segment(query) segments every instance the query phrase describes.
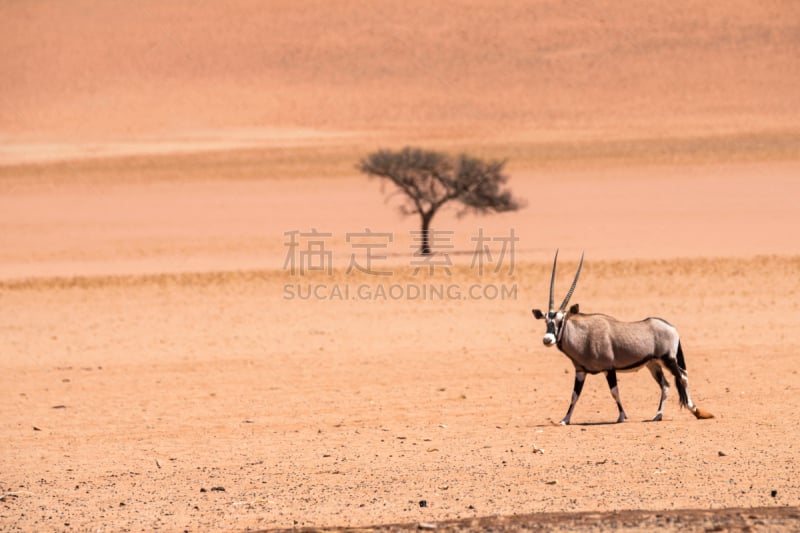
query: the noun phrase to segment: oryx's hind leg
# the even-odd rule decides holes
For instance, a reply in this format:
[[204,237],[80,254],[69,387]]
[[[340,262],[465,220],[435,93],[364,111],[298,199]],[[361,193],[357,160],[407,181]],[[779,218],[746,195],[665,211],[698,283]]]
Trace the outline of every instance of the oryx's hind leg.
[[584,383],[586,375],[585,372],[576,370],[575,377],[574,386],[572,395],[570,405],[566,414],[560,422],[561,425],[569,425],[572,414],[573,410],[577,401],[580,396]]
[[679,341],[678,341],[675,353],[663,356],[661,360],[665,367],[674,375],[675,379],[676,389],[678,390],[680,405],[689,409],[696,418],[701,419],[714,418],[713,414],[703,410],[696,406],[692,400],[689,393],[688,375],[682,349]]
[[661,421],[663,416],[663,411],[666,399],[667,399],[669,388],[669,383],[664,374],[661,364],[656,361],[652,360],[647,363],[647,367],[654,379],[661,386],[661,396],[657,413],[652,419],[652,421]]
[[616,371],[613,369],[606,371],[606,377],[611,393],[617,404],[619,412],[617,423],[620,423],[627,419],[627,416],[624,411],[621,403],[617,384],[616,375]]

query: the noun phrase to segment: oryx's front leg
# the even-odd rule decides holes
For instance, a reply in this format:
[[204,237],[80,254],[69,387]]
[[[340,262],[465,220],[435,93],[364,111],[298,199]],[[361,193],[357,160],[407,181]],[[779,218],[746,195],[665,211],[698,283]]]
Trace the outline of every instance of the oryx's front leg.
[[585,381],[586,373],[581,371],[576,370],[574,385],[570,406],[564,418],[560,422],[561,425],[566,425],[570,424],[571,416],[575,405],[581,393]]
[[625,413],[621,404],[618,388],[617,386],[616,373],[614,369],[606,371],[606,377],[611,393],[617,404],[619,411],[619,415],[616,423],[620,423],[627,419],[627,415]]

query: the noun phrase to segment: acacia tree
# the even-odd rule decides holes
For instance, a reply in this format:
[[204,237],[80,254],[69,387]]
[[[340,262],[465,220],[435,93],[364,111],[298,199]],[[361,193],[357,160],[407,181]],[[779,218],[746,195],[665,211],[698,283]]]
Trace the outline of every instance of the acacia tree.
[[406,198],[399,211],[404,215],[418,214],[421,219],[422,239],[421,254],[430,254],[429,235],[431,222],[437,211],[446,203],[454,201],[461,204],[458,217],[468,213],[482,214],[518,210],[523,204],[513,197],[510,190],[502,188],[509,178],[503,172],[505,161],[486,161],[463,154],[456,157],[440,152],[407,147],[398,151],[380,150],[370,154],[360,161],[356,168],[369,176],[386,180],[397,187],[390,195],[400,194]]

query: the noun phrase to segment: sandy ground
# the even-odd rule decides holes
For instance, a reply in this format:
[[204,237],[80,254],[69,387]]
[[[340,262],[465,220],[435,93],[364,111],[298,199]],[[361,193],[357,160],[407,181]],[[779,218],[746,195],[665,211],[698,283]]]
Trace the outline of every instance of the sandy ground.
[[[272,254],[260,270],[103,274],[91,272],[98,265],[86,260],[87,274],[23,279],[9,275],[3,283],[2,435],[9,446],[2,461],[3,500],[0,515],[9,528],[27,530],[73,528],[198,530],[401,523],[538,512],[699,509],[798,505],[796,350],[800,260],[790,231],[800,221],[788,209],[781,227],[771,226],[771,205],[782,201],[779,189],[752,214],[753,241],[742,232],[738,253],[715,258],[705,239],[744,214],[718,207],[709,213],[703,231],[682,230],[682,247],[662,248],[659,259],[612,258],[615,248],[596,244],[599,258],[590,255],[574,298],[585,311],[601,311],[632,320],[656,313],[674,322],[682,332],[695,400],[718,418],[698,422],[671,397],[663,423],[642,423],[655,412],[659,391],[646,373],[622,375],[621,390],[631,421],[614,426],[615,408],[602,378],[590,379],[570,427],[553,426],[567,407],[572,377],[567,358],[541,345],[542,330],[528,310],[545,305],[550,260],[536,261],[537,225],[515,221],[523,252],[496,273],[489,263],[483,276],[462,256],[455,256],[450,271],[414,272],[411,254],[392,256],[380,268],[393,272],[389,278],[338,270],[302,276],[283,269],[284,253]],[[126,226],[114,209],[83,211],[83,231],[51,222],[52,210],[40,219],[49,232],[76,231],[82,245],[71,250],[105,256],[97,228]],[[770,227],[783,247],[768,255],[746,253]],[[576,265],[577,251],[566,246],[557,284],[564,292]],[[127,184],[130,202],[147,211],[151,184]],[[127,239],[120,239],[116,264],[124,271],[141,266],[137,258],[126,258]],[[308,194],[311,212],[331,213],[328,196]],[[194,225],[213,243],[213,210]],[[202,184],[183,186],[212,203],[215,189]],[[181,249],[179,237],[172,237],[175,248],[149,257],[153,265]],[[649,230],[628,230],[630,242],[648,239]],[[259,214],[236,212],[245,227]],[[33,264],[62,265],[44,256]],[[331,240],[332,252],[352,252]],[[604,208],[624,210],[623,199]],[[129,231],[157,232],[146,225]],[[558,231],[578,231],[568,223]],[[285,241],[281,230],[271,240]],[[54,200],[40,191],[39,201]]]
[[[599,1],[577,10],[571,2],[357,2],[138,3],[41,1],[0,3],[0,441],[0,530],[17,531],[81,530],[184,531],[438,525],[445,530],[488,528],[799,530],[797,351],[800,345],[800,208],[800,15],[796,2],[682,2],[647,6]],[[530,316],[531,307],[545,307],[553,250],[562,250],[556,294],[563,296],[582,250],[588,257],[574,299],[585,310],[633,320],[657,314],[681,330],[694,400],[717,418],[698,422],[670,396],[663,423],[644,423],[656,412],[659,390],[647,372],[620,375],[620,390],[630,421],[615,425],[616,408],[602,377],[590,378],[569,427],[554,426],[567,409],[573,377],[567,358],[542,344],[543,326]],[[417,220],[401,217],[378,183],[356,174],[355,163],[369,151],[409,144],[508,160],[511,187],[528,207],[502,216],[456,218],[454,209],[437,214],[433,228],[446,232],[447,264],[417,270],[412,254]],[[372,266],[388,276],[355,272],[365,259],[347,236],[367,230],[391,235]],[[301,272],[302,256],[317,239],[329,253],[331,272]],[[491,238],[481,273],[473,260],[479,235]],[[288,247],[293,232],[326,234],[300,237],[298,250]],[[514,237],[514,254],[501,246]]]

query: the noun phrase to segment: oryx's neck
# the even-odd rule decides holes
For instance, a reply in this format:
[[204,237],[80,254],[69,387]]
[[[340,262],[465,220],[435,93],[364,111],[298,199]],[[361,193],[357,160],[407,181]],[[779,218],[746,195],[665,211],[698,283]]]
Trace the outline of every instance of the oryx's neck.
[[568,353],[564,349],[562,344],[565,334],[565,333],[570,326],[570,320],[574,317],[580,317],[580,314],[573,314],[567,313],[565,316],[557,337],[556,342],[558,349],[564,353]]

